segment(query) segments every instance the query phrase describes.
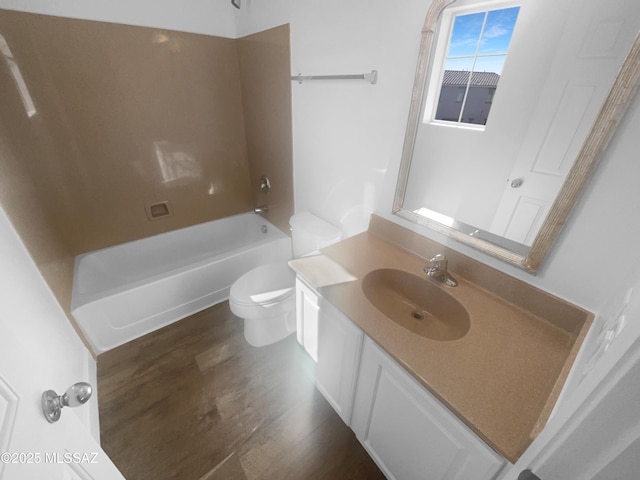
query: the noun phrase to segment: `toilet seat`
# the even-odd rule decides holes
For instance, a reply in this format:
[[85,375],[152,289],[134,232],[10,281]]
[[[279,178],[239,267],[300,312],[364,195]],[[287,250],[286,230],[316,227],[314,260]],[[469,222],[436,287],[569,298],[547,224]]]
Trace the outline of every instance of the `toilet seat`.
[[230,301],[239,306],[255,306],[268,307],[282,302],[295,294],[295,274],[286,262],[281,262],[262,265],[246,273],[237,280],[232,286],[230,292]]
[[[271,263],[259,266],[241,276],[231,287],[229,293],[229,305],[231,312],[244,321],[244,337],[250,345],[260,347],[280,341],[296,331],[296,313],[295,274],[286,261],[278,263]],[[292,216],[290,220],[292,251],[294,257],[299,257],[338,241],[342,238],[342,231],[306,211]]]

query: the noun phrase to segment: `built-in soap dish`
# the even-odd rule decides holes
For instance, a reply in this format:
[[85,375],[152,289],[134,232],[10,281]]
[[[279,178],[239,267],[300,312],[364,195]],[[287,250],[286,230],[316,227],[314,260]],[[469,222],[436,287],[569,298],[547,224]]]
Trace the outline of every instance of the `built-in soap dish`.
[[149,220],[157,220],[171,215],[171,212],[168,201],[161,202],[147,205],[146,204],[145,209],[146,213]]

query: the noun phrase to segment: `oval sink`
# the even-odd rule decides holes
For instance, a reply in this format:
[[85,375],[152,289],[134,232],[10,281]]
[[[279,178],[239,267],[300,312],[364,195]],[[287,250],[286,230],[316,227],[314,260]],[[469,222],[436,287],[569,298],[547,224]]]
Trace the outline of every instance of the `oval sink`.
[[362,284],[363,291],[368,300],[383,314],[403,327],[419,335],[433,340],[446,341],[459,339],[467,333],[470,327],[469,315],[465,308],[452,296],[439,287],[432,281],[425,278],[421,278],[404,271],[393,269],[379,269],[371,272],[364,277]]

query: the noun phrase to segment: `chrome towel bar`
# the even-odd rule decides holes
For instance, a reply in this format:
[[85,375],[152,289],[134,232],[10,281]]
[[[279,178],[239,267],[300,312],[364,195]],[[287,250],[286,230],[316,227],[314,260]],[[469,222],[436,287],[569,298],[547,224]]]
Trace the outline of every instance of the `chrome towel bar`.
[[303,83],[303,81],[312,80],[362,80],[369,81],[372,85],[377,83],[378,74],[377,70],[373,70],[369,73],[358,74],[336,75],[305,75],[299,74],[296,76],[292,76],[291,79],[300,82],[298,83]]

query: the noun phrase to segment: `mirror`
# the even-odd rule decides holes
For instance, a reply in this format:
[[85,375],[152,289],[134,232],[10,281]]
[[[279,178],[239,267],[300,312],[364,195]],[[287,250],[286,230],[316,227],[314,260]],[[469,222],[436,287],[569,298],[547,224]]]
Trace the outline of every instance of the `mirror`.
[[[551,247],[631,100],[640,75],[640,44],[637,27],[640,20],[640,3],[622,0],[573,2],[569,0],[520,1],[433,0],[424,24],[393,210],[395,214],[432,229],[533,273],[538,269]],[[490,10],[505,6],[520,6],[508,53],[494,93],[485,125],[448,124],[429,116],[435,109],[432,102],[439,97],[445,76],[444,57],[455,17],[477,6]]]

